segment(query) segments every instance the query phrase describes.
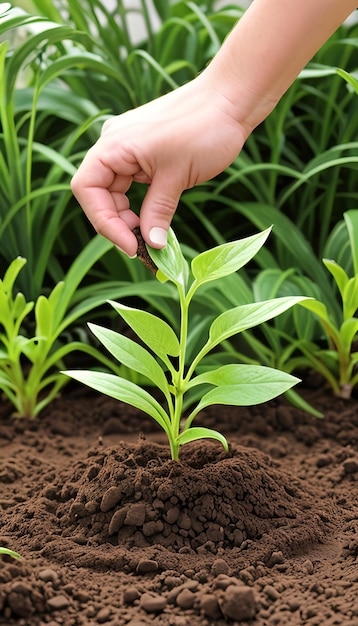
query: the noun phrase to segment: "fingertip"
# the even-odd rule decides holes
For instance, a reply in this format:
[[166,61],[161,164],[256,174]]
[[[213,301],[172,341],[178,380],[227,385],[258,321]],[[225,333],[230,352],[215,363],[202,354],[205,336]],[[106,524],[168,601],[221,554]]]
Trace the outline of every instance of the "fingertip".
[[161,227],[152,227],[149,232],[149,243],[154,247],[162,248],[166,246],[167,242],[167,238],[168,234],[167,230]]
[[120,252],[126,256],[131,260],[137,258],[137,253],[131,255],[119,246],[117,245],[115,245],[115,246],[119,252]]

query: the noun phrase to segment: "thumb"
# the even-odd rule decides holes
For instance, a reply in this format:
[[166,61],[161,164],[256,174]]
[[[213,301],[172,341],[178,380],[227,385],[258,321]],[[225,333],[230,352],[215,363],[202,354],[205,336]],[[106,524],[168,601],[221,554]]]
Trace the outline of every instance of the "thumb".
[[140,226],[142,235],[145,241],[151,246],[159,249],[165,247],[167,240],[167,234],[173,217],[177,208],[182,191],[184,190],[178,181],[174,180],[164,173],[154,177],[148,189],[141,208],[140,217]]

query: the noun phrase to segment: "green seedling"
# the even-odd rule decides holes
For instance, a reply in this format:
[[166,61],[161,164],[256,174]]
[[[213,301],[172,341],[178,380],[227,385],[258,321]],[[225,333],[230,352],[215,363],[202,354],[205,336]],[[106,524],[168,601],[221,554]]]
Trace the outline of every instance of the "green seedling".
[[21,559],[21,556],[16,552],[10,549],[2,547],[0,547],[0,556],[1,554],[3,555],[10,556],[15,559]]
[[342,266],[334,260],[324,258],[323,263],[332,276],[338,289],[342,303],[341,312],[339,319],[331,313],[325,304],[317,300],[307,300],[301,304],[311,311],[318,317],[326,336],[328,344],[328,350],[315,350],[305,351],[313,367],[324,376],[329,383],[335,395],[348,399],[351,395],[352,391],[358,380],[357,366],[358,362],[358,352],[356,348],[356,337],[358,330],[358,318],[356,314],[358,307],[358,210],[351,210],[344,213],[344,220],[348,233],[350,257],[353,262],[353,269],[354,275],[350,278]]
[[[64,383],[63,378],[58,371],[54,371],[54,366],[61,363],[65,356],[80,346],[80,342],[70,342],[64,345],[57,344],[60,327],[55,321],[60,305],[61,298],[65,286],[63,282],[57,284],[48,297],[40,296],[36,302],[27,302],[23,292],[18,292],[13,296],[15,282],[19,273],[26,263],[26,259],[18,256],[10,265],[0,283],[0,388],[14,406],[17,416],[33,418],[55,397]],[[36,323],[35,336],[27,337],[23,330],[24,322],[30,324],[28,318],[33,309]]]
[[27,301],[23,292],[18,290],[18,276],[27,261],[21,256],[12,261],[0,282],[0,389],[14,407],[16,416],[21,417],[34,418],[55,398],[67,380],[60,372],[65,366],[66,357],[75,352],[87,353],[96,363],[100,360],[107,370],[113,371],[113,360],[105,357],[96,348],[85,341],[68,340],[65,333],[82,317],[111,298],[115,298],[135,292],[139,287],[118,281],[114,284],[104,282],[93,284],[89,287],[79,285],[86,273],[113,245],[102,237],[98,236],[93,238],[76,259],[69,269],[63,281],[58,282],[48,295],[40,295],[35,301]]
[[[252,258],[263,245],[271,230],[236,241],[223,244],[195,256],[189,265],[184,257],[174,233],[170,230],[167,247],[160,251],[148,248],[148,252],[157,269],[156,276],[160,282],[170,281],[177,289],[180,322],[177,334],[167,322],[147,311],[133,308],[111,301],[109,302],[147,348],[124,335],[91,323],[90,328],[97,338],[120,363],[143,375],[162,392],[164,403],[160,402],[144,388],[130,381],[109,373],[89,371],[66,371],[67,375],[102,393],[131,405],[143,411],[160,425],[168,437],[172,459],[178,460],[180,446],[206,437],[217,440],[228,450],[228,442],[220,432],[201,426],[193,426],[194,420],[200,411],[211,405],[252,405],[267,401],[291,388],[299,379],[289,374],[265,366],[233,363],[218,367],[206,366],[205,361],[208,354],[228,338],[273,318],[304,299],[300,296],[284,297],[235,307],[220,314],[210,323],[210,327],[198,334],[190,315],[193,296],[200,297],[199,290],[211,288],[209,284],[237,271]],[[199,346],[188,364],[186,357],[187,353],[193,354],[192,338]]]

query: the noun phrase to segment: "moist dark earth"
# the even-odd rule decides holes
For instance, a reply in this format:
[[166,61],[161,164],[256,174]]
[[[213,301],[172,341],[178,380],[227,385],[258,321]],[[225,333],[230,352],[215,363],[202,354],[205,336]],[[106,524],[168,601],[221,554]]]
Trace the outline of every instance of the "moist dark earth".
[[69,386],[36,421],[22,420],[11,415],[11,408],[4,400],[0,407],[0,498],[1,514],[0,545],[20,552],[21,562],[0,556],[0,624],[24,626],[133,626],[294,625],[325,626],[358,624],[358,401],[337,399],[319,382],[299,392],[325,415],[321,420],[293,407],[283,398],[251,408],[215,406],[198,415],[197,423],[223,431],[231,446],[228,455],[218,442],[206,440],[182,446],[179,463],[171,460],[166,439],[150,419],[132,408],[81,388]]

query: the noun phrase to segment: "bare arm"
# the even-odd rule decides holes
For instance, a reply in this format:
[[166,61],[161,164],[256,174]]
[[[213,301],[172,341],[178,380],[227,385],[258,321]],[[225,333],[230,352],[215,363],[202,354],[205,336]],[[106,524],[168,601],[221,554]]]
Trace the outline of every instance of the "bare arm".
[[255,0],[230,34],[208,69],[214,83],[220,85],[221,92],[226,94],[233,104],[238,121],[248,125],[248,131],[265,119],[300,72],[317,51],[357,6],[356,0],[301,0],[297,2],[289,0]]
[[[113,118],[105,124],[100,138],[87,154],[72,182],[73,191],[96,230],[109,239],[130,256],[136,255],[137,241],[131,230],[139,224],[144,238],[149,244],[159,248],[165,245],[167,231],[183,191],[220,173],[235,159],[252,130],[267,117],[301,70],[320,47],[355,8],[357,0],[255,0],[225,41],[214,59],[199,77],[175,91],[134,110]],[[130,209],[127,192],[134,180],[149,185],[139,216]]]

